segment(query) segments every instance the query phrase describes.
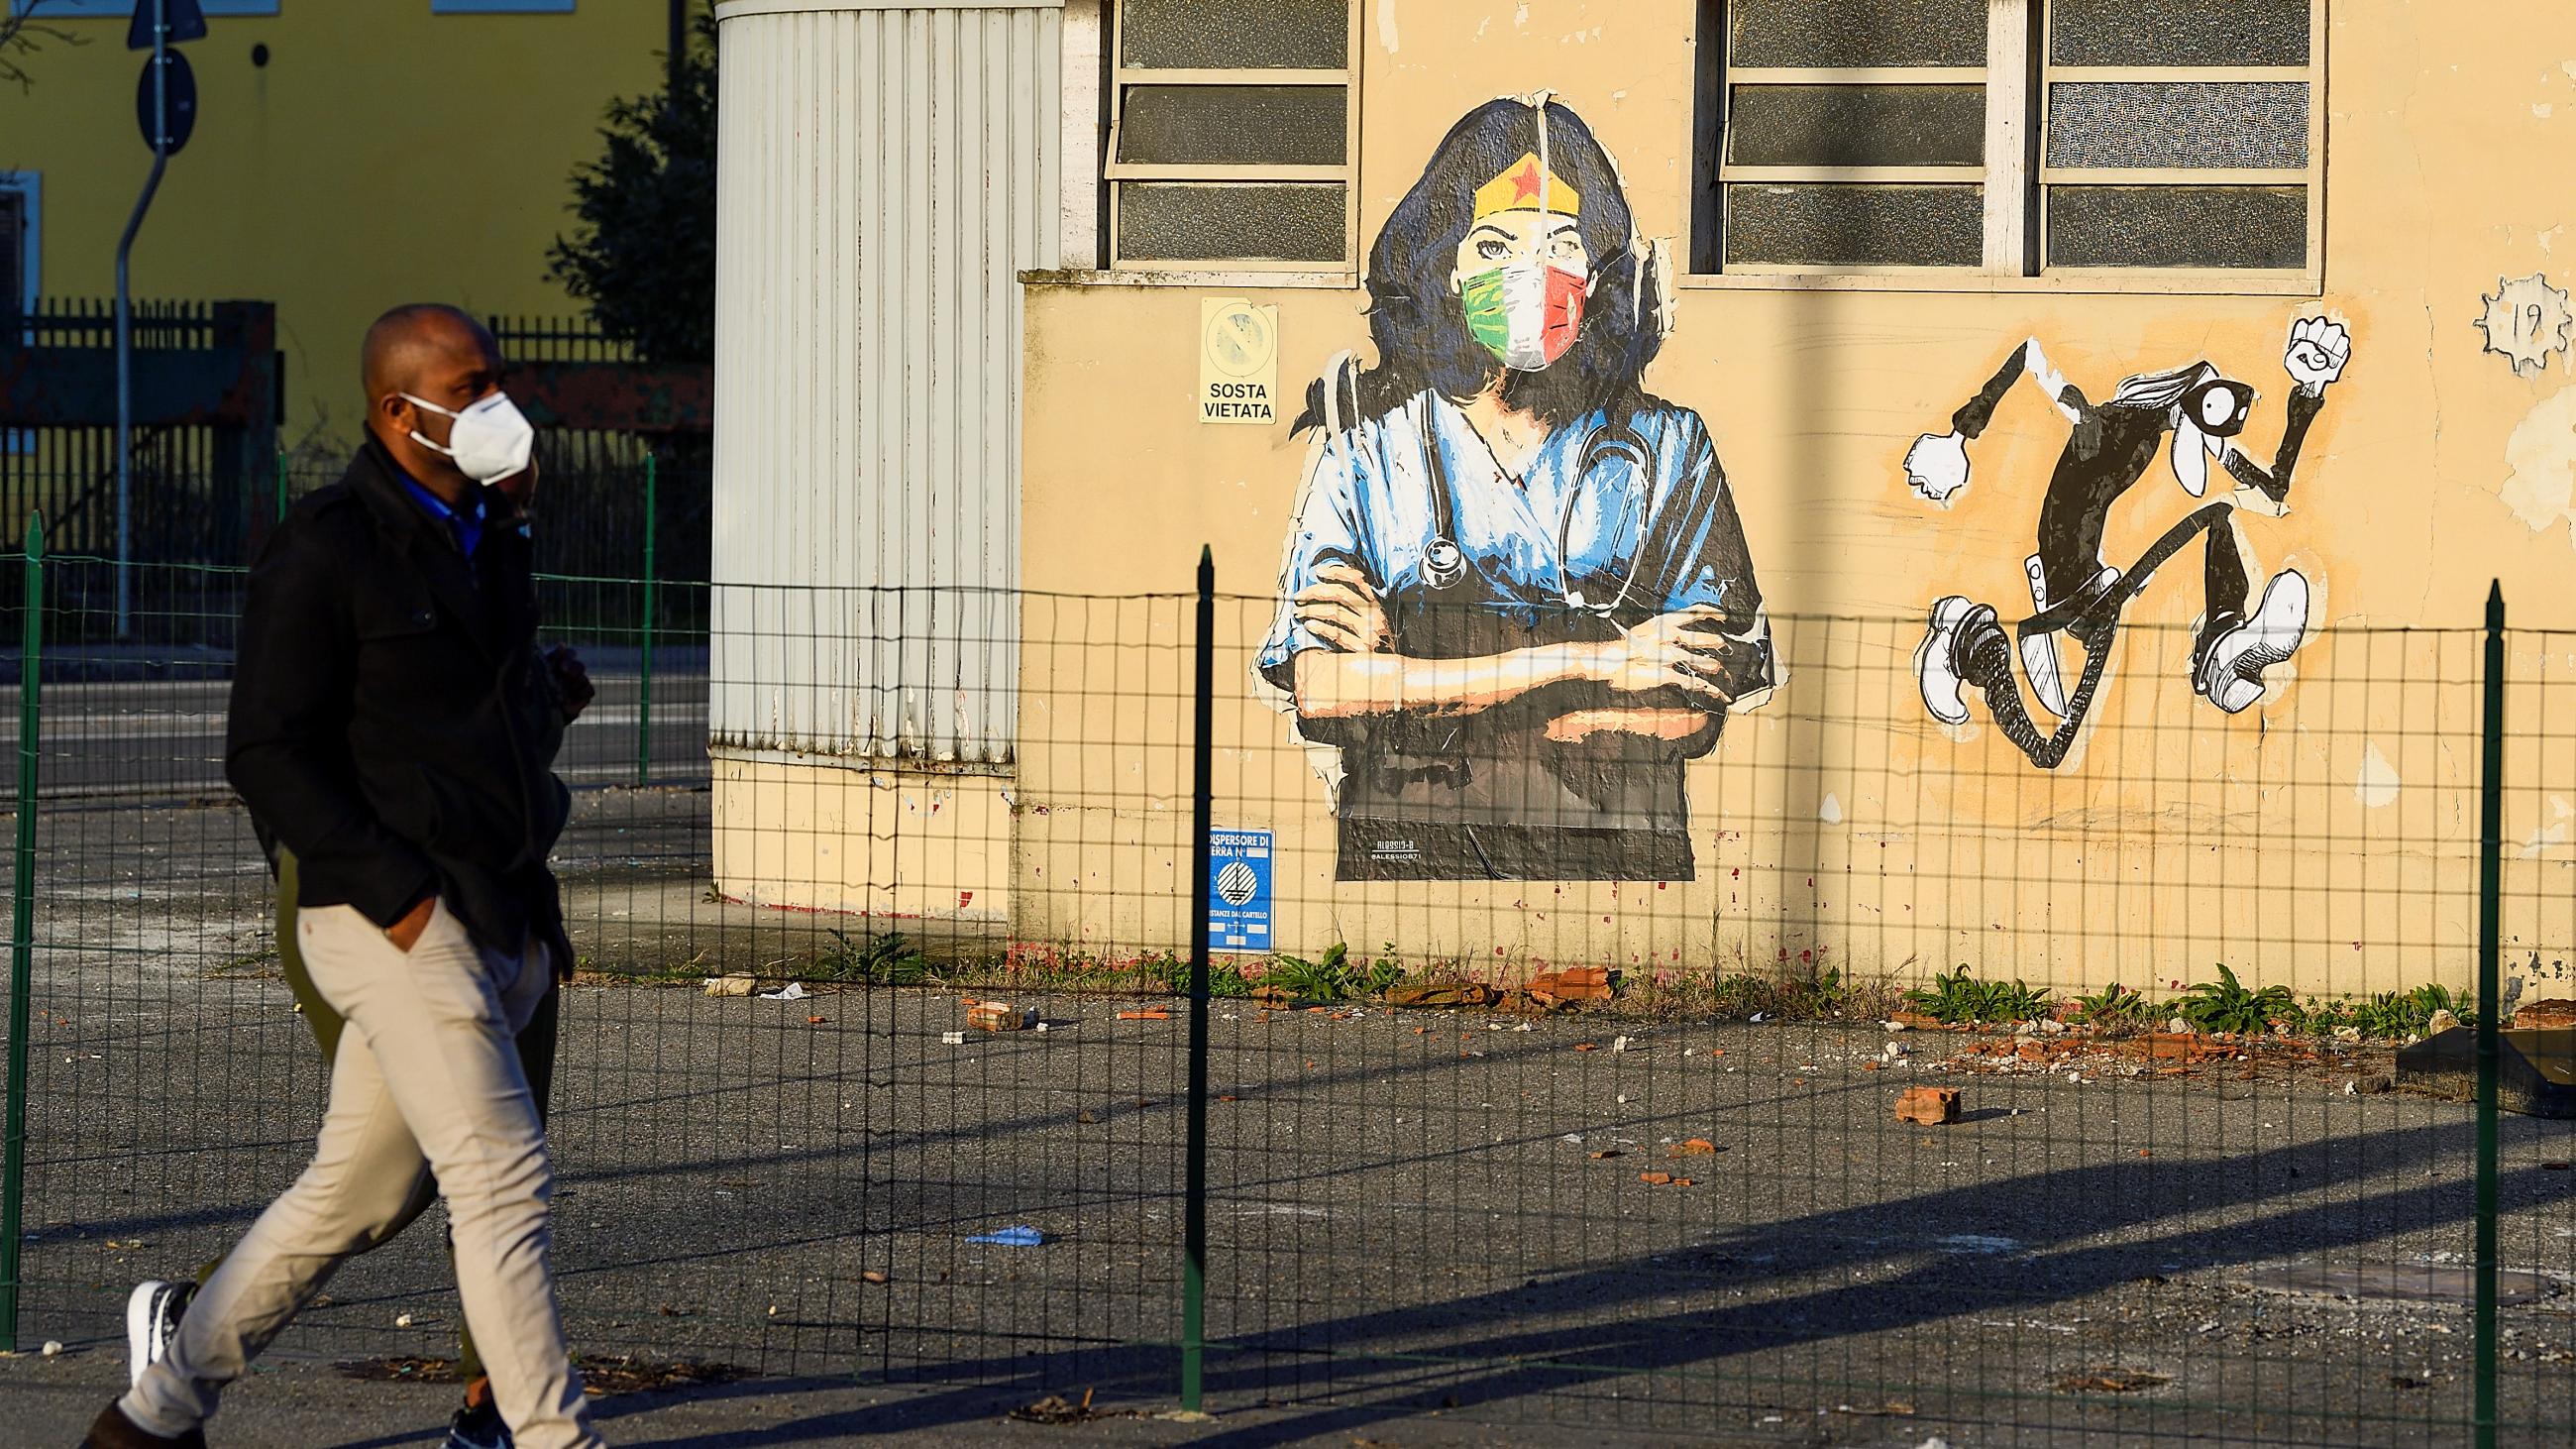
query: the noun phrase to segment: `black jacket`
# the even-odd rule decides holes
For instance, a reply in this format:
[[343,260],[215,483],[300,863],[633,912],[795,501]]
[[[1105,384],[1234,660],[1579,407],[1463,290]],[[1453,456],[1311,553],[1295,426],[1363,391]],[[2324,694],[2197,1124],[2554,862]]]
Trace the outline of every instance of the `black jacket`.
[[371,439],[339,482],[304,498],[275,530],[252,568],[238,644],[227,741],[227,774],[257,822],[299,859],[299,906],[351,905],[383,927],[434,891],[480,945],[515,952],[532,929],[561,948],[560,901],[545,860],[568,818],[569,794],[549,770],[563,722],[552,679],[534,647],[538,618],[528,534],[510,504],[494,490],[483,490],[487,523],[472,561],[408,494],[390,457]]

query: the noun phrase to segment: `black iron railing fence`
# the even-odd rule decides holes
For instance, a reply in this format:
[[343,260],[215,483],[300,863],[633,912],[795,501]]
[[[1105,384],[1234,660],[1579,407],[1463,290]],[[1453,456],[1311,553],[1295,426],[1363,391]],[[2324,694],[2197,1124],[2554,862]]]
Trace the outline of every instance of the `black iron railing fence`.
[[[154,362],[174,354],[235,361],[267,376],[259,395],[271,406],[284,391],[283,358],[262,341],[251,359],[237,317],[266,305],[146,299],[134,303],[138,418],[124,532],[128,560],[155,565],[233,565],[246,562],[267,521],[296,497],[337,479],[345,459],[289,448],[267,406],[256,420],[205,415],[216,360],[174,371]],[[562,413],[545,418],[536,452],[549,519],[547,567],[569,575],[705,581],[709,574],[711,435],[702,415],[642,427],[631,399],[600,376],[644,375],[630,353],[584,317],[501,316],[488,321],[514,365],[586,374]],[[114,311],[107,299],[52,298],[0,325],[0,525],[15,535],[41,513],[60,552],[118,557],[117,466],[112,388],[69,385],[44,373],[63,369],[38,349],[77,349],[95,358],[114,348]],[[25,354],[18,369],[5,366],[12,351]]]

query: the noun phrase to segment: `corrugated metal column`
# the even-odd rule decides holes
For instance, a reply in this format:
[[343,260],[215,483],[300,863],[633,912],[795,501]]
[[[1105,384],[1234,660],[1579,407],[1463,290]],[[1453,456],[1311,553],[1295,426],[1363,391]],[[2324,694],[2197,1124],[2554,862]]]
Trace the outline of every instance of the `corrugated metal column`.
[[[714,561],[718,589],[711,730],[720,749],[1007,764],[1015,730],[1016,616],[999,591],[1017,583],[1020,270],[1058,265],[1061,15],[1058,4],[905,6],[854,0],[726,0],[717,7],[727,81],[721,99]],[[815,594],[811,587],[923,591]]]

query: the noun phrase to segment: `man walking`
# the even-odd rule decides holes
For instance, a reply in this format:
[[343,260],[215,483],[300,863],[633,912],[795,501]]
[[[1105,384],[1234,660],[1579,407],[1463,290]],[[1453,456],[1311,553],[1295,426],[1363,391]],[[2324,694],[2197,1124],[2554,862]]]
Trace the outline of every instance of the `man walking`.
[[[253,820],[275,880],[275,934],[282,977],[327,1066],[334,1059],[345,1022],[314,987],[297,939],[299,877],[295,858],[265,826]],[[193,1281],[146,1280],[133,1290],[126,1309],[131,1379],[138,1383],[149,1365],[164,1358],[196,1289],[223,1264],[220,1257],[202,1267]],[[454,1412],[443,1449],[513,1449],[469,1328],[458,1322],[456,1372],[463,1385],[463,1404]],[[557,1042],[560,993],[551,988],[516,1037],[517,1051],[541,1124],[547,1112]],[[559,646],[543,656],[558,698],[559,714],[548,716],[548,760],[557,752],[563,727],[575,722],[597,693],[575,650]],[[438,1192],[434,1177],[424,1177],[400,1212],[378,1225],[356,1251],[362,1254],[391,1241],[434,1202]],[[531,508],[536,470],[533,462],[526,470],[493,486],[522,515]]]
[[314,990],[344,1021],[315,1158],[187,1304],[162,1355],[90,1429],[95,1449],[200,1444],[220,1393],[350,1256],[379,1240],[431,1174],[447,1200],[460,1297],[501,1415],[524,1449],[598,1445],[566,1346],[547,1259],[551,1172],[536,1104],[514,1043],[570,960],[547,856],[568,814],[569,795],[548,769],[561,716],[549,672],[533,648],[537,620],[527,532],[510,500],[487,485],[526,466],[531,430],[500,388],[501,360],[489,331],[455,308],[415,304],[389,312],[368,330],[363,359],[369,438],[341,482],[305,498],[277,529],[253,570],[240,632],[228,740],[228,775],[248,807],[298,863],[297,943]]

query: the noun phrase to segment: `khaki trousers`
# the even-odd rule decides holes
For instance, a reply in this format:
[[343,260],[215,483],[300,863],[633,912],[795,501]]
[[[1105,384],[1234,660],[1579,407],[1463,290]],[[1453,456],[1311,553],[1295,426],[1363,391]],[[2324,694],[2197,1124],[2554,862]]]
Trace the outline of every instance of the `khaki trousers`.
[[151,1366],[123,1402],[128,1416],[153,1433],[180,1435],[213,1415],[219,1395],[349,1258],[379,1240],[433,1173],[446,1198],[459,1292],[500,1412],[522,1449],[579,1449],[600,1444],[569,1358],[548,1265],[551,1171],[536,1107],[514,1041],[546,995],[552,965],[534,942],[515,955],[477,947],[441,902],[409,954],[347,905],[301,910],[296,939],[315,990],[345,1019],[315,1158],[295,1184],[269,1206],[189,1305],[165,1359]]
[[[334,1059],[344,1022],[314,987],[303,961],[296,929],[299,884],[296,857],[282,846],[277,846],[276,944],[285,983],[327,1066]],[[521,1069],[529,1082],[541,1125],[547,1115],[559,1027],[560,991],[550,990],[516,1040]],[[438,1194],[435,1178],[425,1178],[401,1212],[377,1225],[375,1234],[357,1250],[365,1253],[390,1241],[433,1204]],[[454,1365],[460,1379],[468,1383],[485,1375],[469,1329],[460,1321],[457,1326],[458,1354]],[[194,1278],[201,1287],[222,1264],[222,1257],[201,1265]]]

